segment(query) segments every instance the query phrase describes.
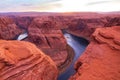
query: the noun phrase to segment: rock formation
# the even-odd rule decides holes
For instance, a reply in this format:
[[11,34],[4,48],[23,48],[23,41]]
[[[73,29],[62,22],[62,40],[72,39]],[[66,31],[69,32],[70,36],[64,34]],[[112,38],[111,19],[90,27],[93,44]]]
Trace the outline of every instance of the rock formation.
[[54,62],[40,50],[34,45],[28,42],[18,41],[10,41],[0,40],[0,80],[55,80],[57,79],[58,71],[56,66]]
[[90,40],[90,37],[95,30],[96,28],[103,27],[119,26],[120,26],[120,17],[111,17],[113,16],[109,17],[105,16],[107,17],[95,18],[80,18],[76,19],[76,18],[72,20],[71,21],[68,28],[66,29],[67,31],[68,32],[79,37],[83,37],[87,39],[88,40]]
[[91,42],[88,46],[86,50],[76,63],[75,67],[76,71],[77,71],[75,75],[70,78],[70,80],[120,80],[120,26],[113,26],[115,27],[101,28],[97,28],[95,32],[94,32],[92,36],[93,40]]
[[96,28],[103,27],[120,26],[120,14],[108,14],[90,13],[51,13],[13,13],[10,14],[2,14],[0,17],[0,39],[4,39],[6,40],[11,39],[16,39],[17,36],[21,33],[23,33],[23,31],[28,33],[28,38],[25,39],[25,41],[28,41],[33,43],[46,54],[50,56],[53,59],[60,70],[63,66],[68,65],[73,58],[73,56],[70,57],[71,54],[73,54],[73,51],[70,52],[69,50],[71,49],[68,45],[67,47],[67,42],[66,42],[64,37],[63,36],[62,30],[68,31],[67,32],[79,37],[82,37],[90,41],[90,37],[95,30]]
[[53,18],[46,17],[40,18],[38,17],[37,19],[36,17],[28,28],[28,32],[29,32],[28,36],[28,40],[36,45],[37,45],[37,47],[41,49],[48,55],[53,59],[58,67],[62,65],[63,65],[63,62],[64,64],[67,58],[69,53],[67,51],[67,43],[63,35],[61,30],[60,29],[60,28],[57,23]]
[[[46,16],[34,17],[31,23],[28,28],[28,33],[29,33],[27,41],[29,41],[35,44],[39,48],[41,49],[54,60],[57,66],[59,66],[63,65],[68,57],[68,55],[71,53],[68,53],[66,45],[68,45],[67,44],[63,36],[62,29],[67,31],[67,32],[77,36],[79,37],[83,37],[88,40],[90,40],[90,37],[95,30],[96,28],[101,27],[105,27],[105,25],[109,25],[106,27],[109,27],[113,25],[119,25],[119,20],[120,18],[118,16],[114,18],[112,17],[106,17],[106,16],[102,18],[102,17],[85,18],[80,16],[73,16],[73,13],[72,15],[66,16],[61,16],[63,15],[57,16]],[[113,18],[114,20],[115,18],[116,22],[112,21]],[[112,22],[113,24],[110,23]]]
[[28,16],[24,17],[16,16],[11,16],[11,18],[15,23],[18,27],[19,25],[19,28],[24,29],[28,30],[27,29],[28,27],[31,23],[33,19],[33,17],[26,17]]
[[11,18],[7,17],[0,17],[0,39],[3,39],[8,40],[15,39],[21,32],[22,34],[22,30],[20,29],[19,28],[12,20]]
[[[90,35],[94,32],[96,28],[100,27],[104,27],[119,26],[120,24],[120,16],[119,18],[120,14],[119,13],[117,14],[112,13],[110,14],[105,13],[107,14],[102,13],[104,14],[96,13],[66,13],[62,14],[58,13],[34,13],[36,14],[32,13],[13,13],[12,15],[12,12],[9,16],[9,14],[0,14],[0,19],[1,17],[0,24],[1,25],[0,27],[3,26],[9,26],[10,27],[12,31],[5,29],[4,32],[2,31],[0,31],[1,32],[0,34],[9,33],[10,33],[11,38],[8,38],[10,37],[6,35],[4,38],[1,39],[7,39],[5,38],[9,39],[13,38],[13,34],[15,37],[15,33],[17,35],[19,32],[18,28],[21,28],[25,30],[26,32],[28,29],[30,25],[30,28],[33,24],[33,26],[37,25],[42,26],[38,24],[37,24],[39,20],[39,23],[43,26],[47,25],[48,26],[53,26],[49,29],[52,29],[54,27],[55,31],[56,29],[59,30],[64,29],[68,32],[74,35],[78,36],[83,37],[89,40]],[[6,28],[10,29],[8,27]],[[2,28],[4,29],[3,27]]]

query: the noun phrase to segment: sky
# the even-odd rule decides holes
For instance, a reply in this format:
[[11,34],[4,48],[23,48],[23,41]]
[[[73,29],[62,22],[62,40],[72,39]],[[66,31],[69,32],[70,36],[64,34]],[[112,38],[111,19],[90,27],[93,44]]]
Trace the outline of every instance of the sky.
[[120,11],[120,0],[1,0],[0,3],[0,12],[32,12],[30,11],[39,12],[105,12]]

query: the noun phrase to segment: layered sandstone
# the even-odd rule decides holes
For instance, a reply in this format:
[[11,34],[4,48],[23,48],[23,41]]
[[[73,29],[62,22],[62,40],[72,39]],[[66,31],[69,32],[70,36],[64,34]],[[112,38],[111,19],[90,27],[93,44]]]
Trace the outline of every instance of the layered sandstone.
[[22,30],[20,29],[19,28],[13,21],[11,18],[7,17],[0,17],[0,39],[3,39],[8,40],[15,39],[21,32],[22,34]]
[[70,80],[120,80],[120,35],[119,37],[120,33],[120,26],[116,27],[115,25],[115,27],[107,28],[97,28],[95,32],[93,34],[93,39],[89,45],[86,50],[81,57],[80,57],[75,66],[76,71],[77,71],[75,75],[70,78]]
[[[12,14],[8,15],[7,13],[6,17],[1,17],[5,19],[1,21],[0,20],[0,25],[4,25],[2,26],[0,26],[0,39],[17,39],[18,35],[21,33],[21,29],[28,33],[28,38],[23,39],[25,40],[34,43],[35,45],[54,60],[56,64],[59,68],[63,65],[62,67],[66,65],[72,60],[73,56],[71,58],[70,55],[74,55],[72,53],[67,50],[71,48],[69,47],[68,49],[67,43],[64,37],[63,36],[62,30],[64,30],[71,34],[76,35],[74,36],[82,37],[90,41],[90,37],[95,30],[96,28],[103,27],[119,26],[120,20],[119,14],[115,15],[111,14],[107,14],[91,13],[52,13],[19,13],[13,14]],[[67,61],[67,64],[66,63]]]
[[[62,30],[64,30],[70,33],[79,37],[83,37],[88,40],[90,41],[90,37],[95,30],[96,28],[103,27],[111,27],[113,25],[119,25],[120,18],[118,16],[114,18],[109,16],[107,18],[106,16],[102,17],[95,17],[95,16],[91,18],[92,17],[87,17],[87,18],[75,15],[72,14],[68,16],[59,15],[59,16],[50,15],[52,16],[46,15],[47,16],[34,17],[32,22],[31,23],[28,28],[28,33],[29,33],[27,41],[29,41],[35,44],[47,54],[54,60],[57,66],[59,66],[63,65],[68,57],[69,53],[67,53],[67,48],[66,46],[67,44],[63,36]],[[115,23],[114,21],[115,19]],[[105,26],[106,25],[108,26]]]
[[58,71],[56,66],[54,62],[46,55],[34,45],[28,42],[18,41],[10,41],[0,40],[0,80],[56,80],[57,78]]
[[11,17],[15,23],[19,28],[27,30],[28,27],[31,23],[33,19],[32,15],[31,17],[25,16],[27,17],[14,16]]
[[[52,30],[52,27],[56,28],[58,30],[64,29],[68,31],[70,33],[80,37],[83,37],[89,40],[90,35],[94,32],[96,28],[100,27],[104,27],[119,26],[120,24],[120,14],[118,13],[114,14],[116,13],[104,13],[106,14],[102,13],[103,14],[99,13],[12,13],[14,14],[10,13],[12,14],[2,14],[0,17],[3,15],[4,15],[4,17],[0,18],[4,20],[0,21],[0,24],[4,26],[9,26],[6,28],[10,27],[11,29],[11,31],[7,29],[0,31],[3,38],[2,39],[6,38],[9,39],[13,38],[13,36],[14,34],[14,37],[16,33],[16,36],[19,32],[18,27],[24,29],[26,31],[27,31],[29,26],[33,25],[34,22],[34,25],[38,25],[37,22],[38,22],[37,19],[38,18],[40,24],[44,24],[44,26],[47,22],[49,25],[47,26],[52,26],[51,28]],[[8,35],[12,36],[12,37],[6,36],[4,33],[11,33]],[[3,27],[2,27],[3,29],[5,28]],[[4,34],[4,36],[2,35]]]
[[28,28],[28,32],[29,32],[28,36],[28,40],[33,43],[36,44],[39,49],[41,49],[48,55],[53,59],[58,67],[62,65],[64,63],[65,63],[66,60],[68,56],[67,47],[67,43],[63,35],[61,30],[60,29],[60,28],[57,23],[54,19],[55,18],[48,17],[40,18],[42,17],[38,18],[40,17],[37,18],[36,17]]
[[70,23],[69,24],[68,28],[66,29],[67,31],[68,32],[79,37],[82,37],[88,39],[86,40],[90,40],[90,37],[95,30],[97,28],[104,27],[119,26],[120,26],[120,17],[118,16],[119,17],[105,16],[107,17],[95,18],[79,18],[81,17],[72,19]]

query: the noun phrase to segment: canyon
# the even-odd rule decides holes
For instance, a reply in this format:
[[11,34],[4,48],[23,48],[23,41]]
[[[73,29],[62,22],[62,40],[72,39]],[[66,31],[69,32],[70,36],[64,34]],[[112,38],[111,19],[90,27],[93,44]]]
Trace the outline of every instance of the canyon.
[[[117,76],[118,77],[114,79],[118,80],[120,79],[119,77],[120,73],[119,72],[120,69],[118,68],[120,63],[119,62],[118,58],[120,57],[119,52],[119,41],[119,37],[115,35],[119,35],[119,27],[112,28],[112,26],[120,26],[120,14],[118,13],[114,14],[90,13],[41,13],[34,14],[32,13],[16,13],[11,14],[0,14],[0,39],[5,40],[16,40],[20,34],[26,33],[29,35],[21,41],[30,42],[36,45],[39,50],[43,51],[43,53],[50,57],[54,62],[54,63],[57,67],[59,72],[59,74],[63,73],[68,67],[71,63],[74,57],[74,52],[72,48],[68,45],[66,40],[63,34],[65,32],[64,31],[75,36],[84,38],[85,39],[90,42],[90,43],[86,49],[82,54],[79,61],[78,59],[75,65],[76,74],[71,77],[70,80],[101,80],[113,78],[112,80]],[[107,74],[107,69],[111,71],[110,77],[102,77],[101,79],[97,79],[99,76]],[[98,71],[102,69],[104,73],[103,67],[107,68],[106,69],[105,74],[97,75],[94,76],[94,72],[103,73]],[[118,47],[118,50],[112,50],[113,49],[105,46],[109,44],[112,44],[108,46],[110,46],[114,48]],[[112,69],[107,65],[111,65],[113,64],[107,63],[107,60],[114,63],[111,67],[116,67]],[[117,75],[115,76],[111,76],[113,70],[118,71],[113,75]],[[93,67],[87,70],[83,69],[87,66]],[[99,60],[101,60],[95,58],[102,56],[103,57],[102,61]],[[96,63],[100,63],[102,64],[102,68],[96,65],[99,65]],[[106,58],[106,63],[101,63],[103,62],[104,62],[104,57]],[[115,39],[115,44],[111,43]],[[110,34],[111,31],[115,33],[115,34]],[[102,53],[102,49],[104,51],[106,48],[106,52],[103,52]],[[111,35],[113,36],[114,35],[114,38],[111,38]],[[115,54],[112,54],[114,51],[115,51]],[[84,77],[88,75],[90,76],[88,77]],[[114,58],[110,60],[109,59],[109,58]],[[104,53],[106,55],[101,55]],[[116,55],[114,56],[109,56],[111,55]],[[55,78],[57,74],[56,72],[55,76]],[[43,79],[46,80],[50,80],[48,79]],[[103,46],[99,48],[99,46]],[[116,40],[117,37],[118,40]],[[111,54],[107,54],[110,53],[112,53]],[[84,62],[85,63],[85,67],[84,64]],[[93,74],[90,73],[93,72]],[[84,74],[83,75],[83,76],[80,75]],[[55,79],[56,78],[52,79],[55,80]],[[110,42],[109,40],[110,37]],[[118,55],[117,57],[115,56]],[[85,61],[90,61],[88,62]]]
[[76,63],[75,68],[77,72],[76,73],[74,76],[72,76],[70,80],[119,80],[120,78],[120,35],[119,37],[120,33],[120,26],[112,26],[114,27],[104,28],[97,28],[95,32],[94,32],[92,36],[93,38],[93,39],[88,46],[86,50],[83,54],[78,60]]

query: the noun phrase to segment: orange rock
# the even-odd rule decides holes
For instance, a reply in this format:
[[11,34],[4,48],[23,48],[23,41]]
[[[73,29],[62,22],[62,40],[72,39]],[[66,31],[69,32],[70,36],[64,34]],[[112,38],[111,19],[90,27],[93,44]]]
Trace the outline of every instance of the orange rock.
[[8,41],[0,40],[0,80],[39,80],[37,79],[42,80],[56,80],[57,78],[58,72],[57,68],[55,64],[51,59],[51,58],[45,55],[42,51],[37,48],[36,47],[36,46],[28,42],[18,41]]
[[71,77],[70,80],[120,80],[120,43],[119,45],[120,37],[120,26],[118,27],[104,28],[100,28],[96,29],[96,30],[93,35],[94,40],[90,43],[86,50],[81,57],[80,57],[75,66],[76,72],[77,70],[76,74]]
[[[68,56],[68,51],[66,47],[67,44],[64,37],[63,38],[63,34],[61,30],[65,30],[71,34],[76,35],[74,36],[82,37],[90,41],[90,37],[97,27],[109,27],[117,25],[118,27],[120,24],[120,16],[119,12],[114,14],[114,13],[107,14],[95,13],[88,13],[82,12],[84,13],[79,12],[81,13],[18,13],[6,14],[6,17],[2,17],[0,21],[0,25],[4,25],[2,27],[0,26],[0,39],[14,39],[15,36],[20,34],[21,33],[21,29],[20,31],[19,28],[26,29],[24,30],[28,32],[28,38],[24,39],[27,41],[29,41],[33,43],[40,49],[45,53],[51,57],[55,62],[57,66],[60,66],[67,62]],[[116,38],[115,43],[120,44],[118,40]],[[68,61],[69,63],[69,60]]]

